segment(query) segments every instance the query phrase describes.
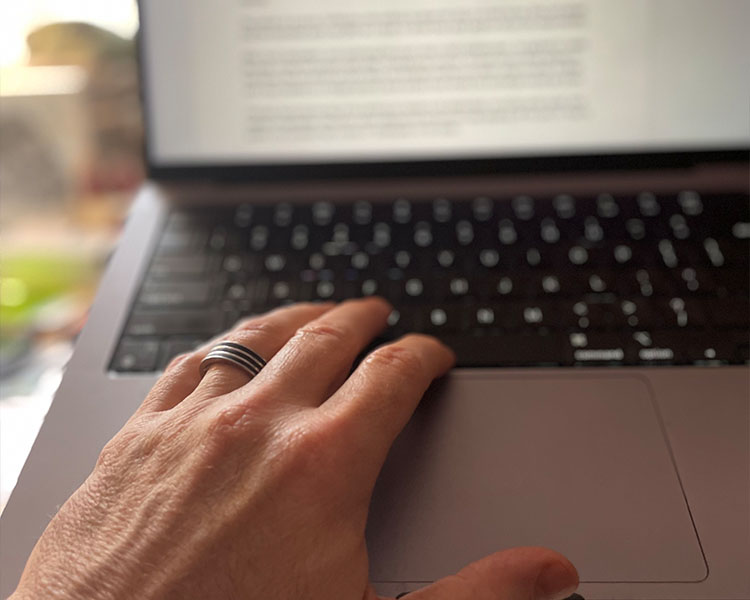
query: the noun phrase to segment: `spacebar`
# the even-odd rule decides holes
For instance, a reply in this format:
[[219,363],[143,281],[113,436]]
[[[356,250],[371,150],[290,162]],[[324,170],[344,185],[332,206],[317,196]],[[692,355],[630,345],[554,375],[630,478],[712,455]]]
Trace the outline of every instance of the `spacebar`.
[[457,367],[472,367],[558,365],[565,362],[564,335],[551,333],[546,335],[511,333],[503,333],[498,335],[472,336],[437,336],[446,344],[453,349],[457,356]]

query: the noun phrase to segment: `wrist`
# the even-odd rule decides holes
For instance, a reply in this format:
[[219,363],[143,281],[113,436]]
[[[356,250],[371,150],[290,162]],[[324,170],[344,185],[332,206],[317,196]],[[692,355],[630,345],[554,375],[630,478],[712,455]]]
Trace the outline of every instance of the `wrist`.
[[57,569],[46,563],[40,568],[28,565],[24,572],[17,588],[13,594],[8,600],[37,600],[41,598],[48,600],[79,600],[83,598],[90,600],[115,600],[126,597],[116,594],[113,578],[97,577],[97,582],[91,581],[77,569]]

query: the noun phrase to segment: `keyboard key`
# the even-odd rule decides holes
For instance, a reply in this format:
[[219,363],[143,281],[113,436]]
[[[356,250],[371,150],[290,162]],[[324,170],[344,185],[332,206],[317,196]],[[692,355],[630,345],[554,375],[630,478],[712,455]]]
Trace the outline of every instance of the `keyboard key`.
[[411,203],[405,199],[399,199],[394,202],[392,216],[394,222],[401,224],[408,223],[411,219],[412,210]]
[[572,312],[562,308],[557,304],[550,301],[540,301],[536,299],[524,302],[514,299],[492,305],[498,326],[508,330],[518,330],[533,331],[543,327],[560,330],[576,325],[576,319]]
[[156,370],[157,362],[159,351],[159,341],[152,339],[127,338],[122,339],[110,365],[111,370],[122,372],[150,372]]
[[373,213],[372,206],[369,202],[363,201],[357,201],[352,208],[352,219],[355,224],[362,225],[367,225],[371,222]]
[[331,298],[335,295],[336,289],[334,283],[330,281],[321,281],[316,284],[315,293],[317,298],[326,300]]
[[412,332],[423,331],[427,325],[427,321],[429,314],[423,305],[402,305],[395,309],[389,318],[388,323],[392,328],[387,334],[391,337],[397,337]]
[[432,207],[432,217],[436,223],[446,223],[451,220],[453,211],[451,202],[445,198],[438,198],[434,200]]
[[686,328],[689,327],[697,327],[701,328],[707,324],[706,316],[702,306],[698,301],[690,298],[684,299],[681,297],[674,297],[670,299],[656,299],[654,303],[663,318],[664,325],[668,327]]
[[575,200],[572,196],[564,194],[556,196],[553,200],[553,206],[557,216],[561,219],[570,219],[574,217],[576,213],[576,204]]
[[201,281],[197,282],[161,283],[149,283],[145,285],[139,297],[139,303],[146,307],[172,307],[205,306],[212,295],[213,287],[208,282]]
[[457,277],[449,280],[449,287],[450,295],[455,297],[459,297],[464,296],[468,294],[470,289],[469,282],[466,278],[462,277]]
[[488,248],[480,251],[479,256],[479,261],[481,265],[487,268],[493,268],[498,265],[500,258],[498,251],[493,248]]
[[597,208],[597,215],[602,218],[610,219],[618,216],[620,212],[619,206],[613,196],[607,193],[598,195],[596,200]]
[[540,228],[540,236],[543,241],[549,244],[556,244],[560,239],[561,233],[554,221],[550,218],[546,218],[541,221]]
[[678,194],[677,201],[685,215],[693,216],[700,215],[703,211],[703,203],[699,194],[694,191],[683,191]]
[[207,272],[207,270],[215,264],[214,258],[206,254],[187,254],[189,255],[166,256],[159,256],[153,262],[149,270],[148,275],[149,279],[155,280],[174,279],[189,277],[195,278]]
[[604,231],[599,222],[595,217],[587,217],[584,224],[584,236],[587,241],[591,243],[596,243],[601,241],[604,236]]
[[404,285],[404,289],[406,296],[410,297],[415,298],[422,296],[424,291],[424,285],[422,280],[418,278],[411,278],[406,281]]
[[447,304],[436,307],[427,306],[423,308],[418,308],[425,316],[422,321],[424,324],[424,330],[428,333],[439,336],[451,332],[458,332],[465,329],[466,324],[465,311],[462,311],[460,306],[453,304]]
[[470,245],[474,240],[474,230],[472,224],[467,220],[460,220],[456,225],[456,241],[462,246]]
[[557,294],[560,290],[560,284],[559,280],[556,276],[552,275],[547,275],[542,278],[541,286],[544,292],[548,294]]
[[316,202],[312,207],[312,220],[315,225],[320,226],[325,226],[331,223],[335,212],[335,208],[333,204],[329,202]]
[[157,254],[162,255],[201,251],[206,244],[208,239],[208,231],[198,228],[193,229],[181,229],[174,231],[165,231],[158,245]]
[[432,326],[437,327],[441,327],[445,325],[447,321],[447,316],[445,310],[441,308],[435,308],[430,313],[430,322]]
[[685,267],[679,271],[679,276],[675,277],[677,294],[681,295],[712,294],[716,294],[716,287],[710,273],[706,269],[689,267]]
[[502,245],[512,245],[518,240],[518,236],[513,222],[508,219],[504,219],[499,222],[498,229],[498,238]]
[[586,332],[586,342],[585,346],[580,345],[576,347],[571,343],[566,350],[566,355],[576,364],[581,366],[594,365],[604,365],[623,364],[627,361],[633,363],[635,350],[632,342],[626,336],[616,333]]
[[718,243],[714,238],[709,237],[704,240],[704,248],[710,262],[715,267],[722,267],[726,261],[724,253]]
[[361,294],[363,296],[370,296],[374,295],[378,293],[379,285],[378,281],[372,278],[368,278],[363,281],[360,288]]
[[283,281],[276,281],[270,285],[270,296],[273,301],[281,301],[289,299],[293,296],[293,290],[292,286],[293,282]]
[[493,203],[491,199],[487,197],[476,197],[472,203],[472,211],[474,219],[478,222],[487,222],[493,217]]
[[498,279],[496,286],[494,286],[494,289],[499,295],[504,296],[512,294],[514,289],[515,289],[513,281],[509,276],[505,276]]
[[641,296],[647,298],[655,296],[672,296],[676,294],[678,288],[676,278],[680,272],[675,270],[674,275],[661,269],[639,269],[635,271],[628,270],[623,272],[614,274],[616,278],[610,287],[623,296]]
[[535,203],[533,198],[529,196],[517,196],[511,200],[511,205],[517,219],[524,221],[528,221],[534,217],[534,213]]
[[640,241],[644,239],[646,235],[646,231],[644,222],[638,218],[631,218],[626,221],[625,226],[628,233],[633,241]]
[[254,210],[252,205],[246,204],[240,204],[237,208],[235,212],[234,219],[234,223],[237,227],[242,228],[248,227],[251,223]]
[[746,240],[750,239],[750,222],[746,222],[738,221],[732,227],[732,235],[737,239]]
[[158,370],[163,370],[175,356],[196,350],[199,345],[206,341],[207,338],[200,338],[190,337],[188,338],[171,338],[164,342],[161,349],[157,366]]
[[636,199],[639,209],[641,215],[645,217],[655,217],[659,215],[661,211],[661,205],[654,194],[649,192],[643,192],[638,195]]
[[184,334],[207,335],[214,335],[220,333],[226,325],[223,311],[215,309],[206,310],[181,310],[140,312],[132,315],[125,330],[127,335],[154,336],[170,336]]
[[572,264],[578,266],[583,265],[587,262],[589,257],[588,252],[584,247],[576,245],[571,248],[568,252],[568,258]]
[[431,227],[429,223],[424,221],[420,221],[415,226],[413,240],[415,245],[421,248],[426,248],[432,244],[433,238]]
[[494,324],[496,318],[494,309],[490,307],[481,307],[477,309],[475,314],[476,324],[481,327],[484,326],[490,326]]

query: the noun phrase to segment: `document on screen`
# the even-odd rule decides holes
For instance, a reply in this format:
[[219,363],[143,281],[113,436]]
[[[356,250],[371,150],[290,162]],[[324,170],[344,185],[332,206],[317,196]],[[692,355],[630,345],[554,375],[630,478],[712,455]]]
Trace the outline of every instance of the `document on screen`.
[[[209,5],[202,0],[162,0],[145,4],[148,20],[146,54],[156,130],[155,152],[176,162],[209,157],[247,162],[387,161],[601,152],[648,146],[658,149],[698,143],[726,142],[727,136],[747,136],[747,59],[736,56],[727,61],[743,38],[742,25],[722,10],[722,2],[619,0],[385,0],[352,2],[347,0],[217,0]],[[724,106],[720,114],[707,110],[719,96]],[[727,28],[720,36],[706,36],[706,28]]]

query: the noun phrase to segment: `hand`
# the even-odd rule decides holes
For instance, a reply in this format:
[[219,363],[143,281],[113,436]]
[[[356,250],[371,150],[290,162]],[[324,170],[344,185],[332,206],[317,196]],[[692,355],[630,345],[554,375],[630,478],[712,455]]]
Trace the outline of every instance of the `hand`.
[[[241,370],[225,364],[213,365],[201,381],[198,366],[211,345],[174,360],[127,424],[104,448],[93,472],[53,518],[30,557],[14,599],[229,599],[240,598],[372,600],[376,597],[368,582],[368,561],[364,534],[371,491],[389,448],[433,379],[446,373],[455,361],[451,352],[434,338],[414,334],[372,352],[350,376],[351,362],[384,326],[390,308],[382,299],[366,299],[339,304],[300,304],[246,321],[224,337],[251,348],[269,360],[267,365],[252,382]],[[567,597],[577,586],[577,572],[565,558],[545,548],[525,548],[494,554],[410,596],[416,600],[550,599]]]

